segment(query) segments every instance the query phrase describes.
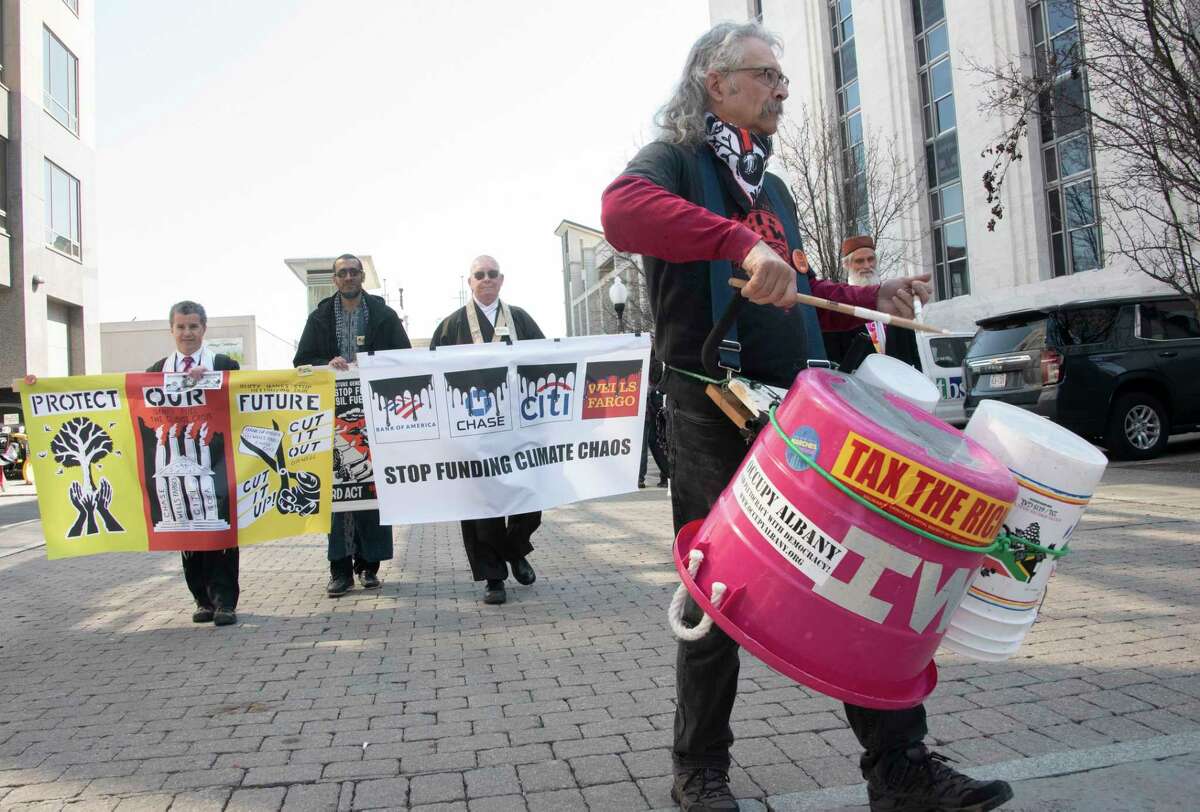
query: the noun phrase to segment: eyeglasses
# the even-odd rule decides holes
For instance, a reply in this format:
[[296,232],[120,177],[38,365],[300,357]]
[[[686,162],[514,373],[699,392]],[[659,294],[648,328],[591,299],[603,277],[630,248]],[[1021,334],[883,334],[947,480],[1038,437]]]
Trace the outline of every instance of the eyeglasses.
[[788,88],[790,84],[790,79],[780,71],[771,67],[760,66],[758,67],[747,67],[732,69],[728,73],[741,72],[756,72],[755,78],[772,89],[777,89],[781,87]]
[[472,274],[475,280],[480,281],[485,278],[494,279],[498,278],[500,274],[499,270],[492,269],[485,271],[476,271]]
[[353,276],[359,276],[363,275],[363,270],[359,268],[344,268],[333,273],[336,278],[342,279]]

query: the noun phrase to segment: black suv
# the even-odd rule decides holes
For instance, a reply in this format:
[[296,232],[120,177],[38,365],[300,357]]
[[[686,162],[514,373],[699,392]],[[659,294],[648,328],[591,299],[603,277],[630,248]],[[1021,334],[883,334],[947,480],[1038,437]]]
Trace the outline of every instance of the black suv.
[[964,360],[965,410],[968,419],[982,399],[995,398],[1026,408],[1053,420],[1086,438],[1098,440],[1117,459],[1146,459],[1162,453],[1170,434],[1195,430],[1200,422],[1200,321],[1191,302],[1177,295],[1080,301],[1058,306],[1018,311],[981,320]]

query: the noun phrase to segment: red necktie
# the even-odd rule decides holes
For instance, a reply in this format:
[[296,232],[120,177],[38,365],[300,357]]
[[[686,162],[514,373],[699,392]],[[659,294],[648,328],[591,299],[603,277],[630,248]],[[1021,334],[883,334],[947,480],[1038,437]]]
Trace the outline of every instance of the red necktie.
[[194,359],[190,355],[185,357],[182,361],[183,365],[183,370],[185,373],[190,371],[190,370],[194,364]]

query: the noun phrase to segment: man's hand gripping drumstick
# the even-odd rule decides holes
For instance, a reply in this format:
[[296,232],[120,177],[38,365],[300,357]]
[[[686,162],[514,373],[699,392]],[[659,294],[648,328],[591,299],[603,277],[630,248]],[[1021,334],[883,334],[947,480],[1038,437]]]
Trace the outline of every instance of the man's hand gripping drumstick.
[[757,304],[769,304],[785,308],[801,303],[868,320],[876,320],[910,329],[939,334],[949,334],[949,331],[913,321],[914,304],[927,302],[931,293],[929,273],[885,281],[879,287],[876,310],[835,302],[818,297],[796,293],[795,272],[808,273],[808,264],[805,254],[798,250],[793,252],[794,269],[764,242],[760,240],[743,259],[742,266],[750,276],[750,280],[731,279],[729,284],[741,289],[742,295]]

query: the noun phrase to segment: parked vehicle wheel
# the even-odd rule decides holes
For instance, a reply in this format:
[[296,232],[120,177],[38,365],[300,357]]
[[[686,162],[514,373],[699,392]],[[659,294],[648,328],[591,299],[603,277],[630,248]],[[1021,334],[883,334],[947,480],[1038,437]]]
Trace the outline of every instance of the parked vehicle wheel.
[[1111,456],[1117,459],[1149,459],[1160,455],[1167,445],[1170,427],[1166,409],[1158,399],[1146,393],[1134,392],[1118,397],[1111,412],[1106,440],[1106,444]]

